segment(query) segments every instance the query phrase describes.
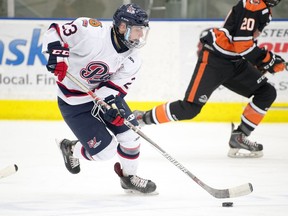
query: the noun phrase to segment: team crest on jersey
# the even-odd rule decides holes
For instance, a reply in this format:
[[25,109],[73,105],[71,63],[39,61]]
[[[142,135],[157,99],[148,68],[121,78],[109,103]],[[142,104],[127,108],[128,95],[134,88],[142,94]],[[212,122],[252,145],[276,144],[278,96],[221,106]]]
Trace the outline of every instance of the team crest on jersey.
[[99,21],[95,19],[89,19],[89,24],[94,27],[102,27],[102,23]]
[[100,82],[106,81],[110,79],[111,75],[111,73],[109,73],[109,66],[103,62],[97,61],[93,61],[88,64],[86,68],[82,68],[82,69],[80,72],[81,77],[86,80],[88,84],[94,84]]

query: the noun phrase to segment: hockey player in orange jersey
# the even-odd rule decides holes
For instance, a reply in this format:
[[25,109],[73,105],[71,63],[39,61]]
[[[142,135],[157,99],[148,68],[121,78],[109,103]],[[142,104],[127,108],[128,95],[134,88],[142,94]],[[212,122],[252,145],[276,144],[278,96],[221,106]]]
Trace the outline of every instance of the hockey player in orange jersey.
[[263,72],[276,73],[285,70],[285,61],[279,56],[271,52],[258,47],[256,40],[264,28],[271,20],[271,8],[277,5],[282,0],[241,0],[231,9],[226,18],[222,28],[213,28],[200,38],[203,47],[199,54],[198,60],[183,100],[180,100],[169,103],[165,103],[145,112],[136,110],[134,114],[140,123],[145,124],[159,124],[173,121],[177,121],[191,119],[198,115],[203,107],[206,103],[213,92],[221,85],[240,95],[253,99],[248,103],[241,116],[241,122],[237,129],[233,127],[231,136],[229,142],[230,149],[228,153],[229,157],[263,157],[263,145],[256,142],[251,141],[247,138],[251,133],[260,123],[277,96],[275,88],[268,82]]

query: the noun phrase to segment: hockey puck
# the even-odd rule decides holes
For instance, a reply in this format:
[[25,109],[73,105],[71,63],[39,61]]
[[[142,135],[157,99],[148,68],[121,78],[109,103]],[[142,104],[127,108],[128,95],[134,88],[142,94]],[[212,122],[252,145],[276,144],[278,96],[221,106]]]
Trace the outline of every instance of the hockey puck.
[[14,165],[15,171],[18,171],[18,167],[15,163]]
[[222,207],[233,207],[233,202],[223,202],[222,205]]

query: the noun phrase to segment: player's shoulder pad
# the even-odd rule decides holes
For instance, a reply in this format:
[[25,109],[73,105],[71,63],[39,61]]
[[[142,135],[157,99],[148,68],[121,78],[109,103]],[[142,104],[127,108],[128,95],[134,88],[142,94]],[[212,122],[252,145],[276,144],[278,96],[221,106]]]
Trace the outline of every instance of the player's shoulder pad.
[[84,27],[82,28],[93,27],[98,27],[102,28],[103,27],[102,22],[94,18],[84,17],[78,17],[80,18],[76,19],[78,25]]
[[83,31],[88,31],[92,29],[94,30],[98,29],[102,29],[103,27],[103,26],[102,22],[98,21],[97,19],[85,17],[81,17],[77,18],[77,19],[73,21],[73,25],[74,24],[77,26],[78,30]]
[[248,10],[253,12],[260,11],[266,9],[267,9],[267,7],[263,0],[245,0],[247,1],[243,1],[244,5],[244,8]]
[[92,35],[95,37],[99,37],[106,28],[101,22],[96,19],[87,17],[82,17],[78,18],[73,22],[77,27],[78,34],[82,35],[85,37],[89,35],[91,36]]

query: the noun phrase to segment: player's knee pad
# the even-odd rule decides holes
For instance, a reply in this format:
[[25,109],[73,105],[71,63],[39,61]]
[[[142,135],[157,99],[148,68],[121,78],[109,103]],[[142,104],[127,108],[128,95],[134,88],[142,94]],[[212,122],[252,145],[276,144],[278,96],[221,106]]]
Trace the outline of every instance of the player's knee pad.
[[193,118],[199,114],[203,106],[198,104],[185,101],[179,100],[170,104],[170,107],[171,113],[175,114],[175,115],[178,121],[179,120],[191,119]]
[[118,134],[117,134],[116,138],[119,143],[117,150],[118,154],[122,157],[130,159],[134,159],[138,157],[140,152],[140,138],[138,134],[131,130],[129,130],[122,133]]
[[104,160],[108,160],[112,158],[116,155],[118,142],[117,141],[114,137],[113,137],[109,145],[101,151],[98,153],[92,156],[91,155],[92,160],[97,160],[95,161]]
[[271,83],[266,83],[266,84],[257,89],[254,93],[253,103],[260,107],[261,108],[265,110],[267,108],[269,108],[276,98],[277,97],[277,93],[275,87],[270,84]]

